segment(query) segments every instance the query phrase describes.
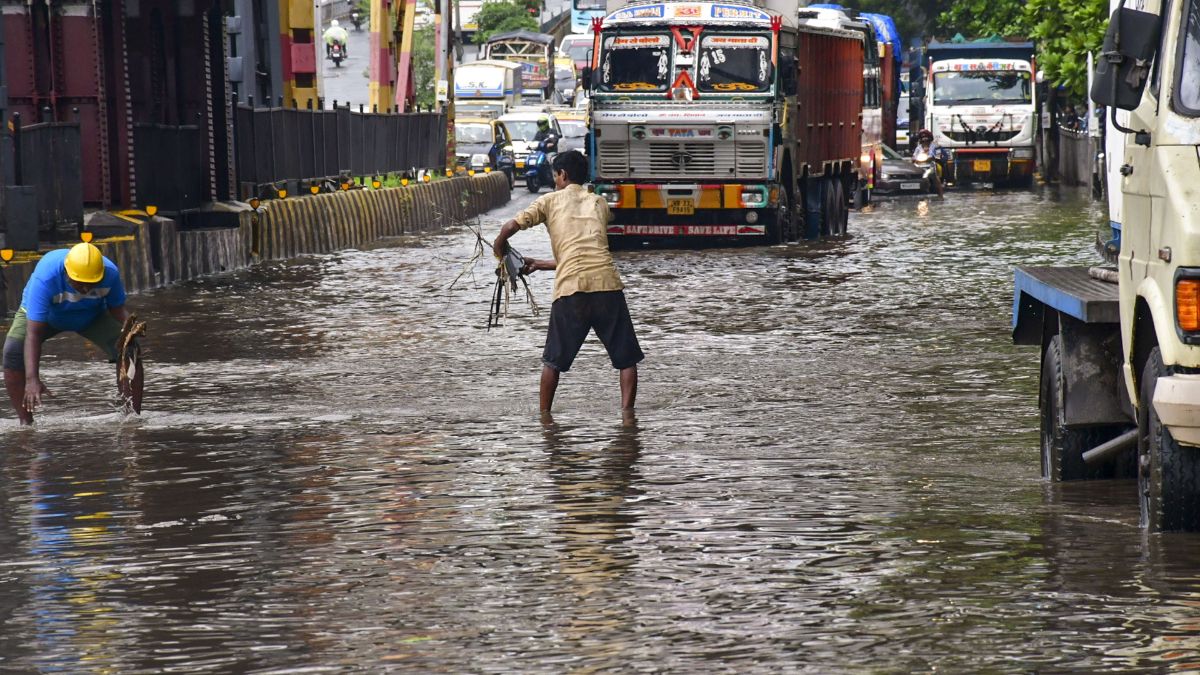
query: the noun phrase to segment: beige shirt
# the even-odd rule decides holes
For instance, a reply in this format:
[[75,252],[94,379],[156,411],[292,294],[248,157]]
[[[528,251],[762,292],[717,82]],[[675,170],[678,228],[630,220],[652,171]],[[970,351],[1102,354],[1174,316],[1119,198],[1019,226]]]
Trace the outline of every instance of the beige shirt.
[[545,223],[551,240],[552,250],[557,264],[553,295],[553,300],[579,292],[622,291],[623,285],[614,264],[607,242],[607,225],[612,216],[603,198],[588,192],[579,184],[569,184],[564,188],[538,198],[514,218],[520,229],[527,229],[539,223]]

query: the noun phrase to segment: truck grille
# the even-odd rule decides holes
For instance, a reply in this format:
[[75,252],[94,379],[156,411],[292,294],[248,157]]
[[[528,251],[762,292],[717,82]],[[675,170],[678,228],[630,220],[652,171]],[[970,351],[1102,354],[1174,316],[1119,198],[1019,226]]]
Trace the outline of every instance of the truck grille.
[[965,143],[973,140],[976,142],[1005,142],[1017,136],[1022,131],[1018,130],[1014,131],[1000,130],[990,132],[969,134],[961,130],[950,130],[945,132],[946,136],[957,142]]
[[623,141],[601,141],[598,145],[598,168],[600,176],[611,178],[665,179],[682,178],[740,179],[766,176],[767,144],[760,142],[722,143],[708,142],[657,141],[634,143],[631,147]]

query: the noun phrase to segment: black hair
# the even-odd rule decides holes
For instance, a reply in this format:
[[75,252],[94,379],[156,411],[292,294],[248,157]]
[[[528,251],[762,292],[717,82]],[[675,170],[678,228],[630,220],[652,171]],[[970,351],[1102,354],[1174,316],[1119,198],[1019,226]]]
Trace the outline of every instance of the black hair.
[[552,163],[552,167],[555,172],[564,170],[570,183],[583,184],[587,182],[589,171],[588,163],[583,154],[576,150],[571,150],[557,154]]

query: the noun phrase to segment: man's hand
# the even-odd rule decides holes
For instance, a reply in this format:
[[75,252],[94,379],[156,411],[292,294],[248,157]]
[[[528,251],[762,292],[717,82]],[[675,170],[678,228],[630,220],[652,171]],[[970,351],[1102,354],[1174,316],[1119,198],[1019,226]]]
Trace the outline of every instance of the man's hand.
[[51,395],[48,389],[37,377],[26,379],[24,395],[24,408],[29,412],[33,412],[42,405],[42,397]]
[[528,275],[540,268],[537,265],[537,260],[532,258],[526,258],[524,266],[522,267],[521,274]]

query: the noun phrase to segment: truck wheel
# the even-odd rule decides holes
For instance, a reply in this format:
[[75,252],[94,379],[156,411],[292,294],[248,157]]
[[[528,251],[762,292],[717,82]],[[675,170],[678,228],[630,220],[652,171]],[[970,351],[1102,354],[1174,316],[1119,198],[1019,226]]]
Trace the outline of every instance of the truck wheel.
[[779,201],[777,209],[776,220],[779,228],[781,243],[784,243],[799,240],[799,229],[796,224],[795,214],[793,212],[789,192],[785,189],[779,190]]
[[1040,382],[1040,423],[1042,475],[1053,482],[1110,478],[1126,472],[1121,469],[1129,461],[1122,457],[1107,463],[1089,465],[1083,461],[1082,454],[1117,436],[1120,432],[1119,428],[1107,427],[1069,428],[1065,427],[1065,381],[1062,363],[1062,335],[1055,335],[1047,346],[1043,360]]
[[834,200],[833,201],[835,207],[834,214],[834,221],[830,231],[836,236],[844,236],[847,231],[849,211],[845,195],[843,181],[835,179],[833,183]]
[[1168,374],[1168,369],[1164,366],[1160,349],[1156,346],[1151,352],[1143,369],[1139,389],[1138,428],[1138,487],[1142,526],[1152,531],[1200,531],[1200,450],[1182,447],[1161,424],[1152,402],[1158,378]]
[[822,207],[820,233],[822,237],[832,236],[835,232],[837,215],[837,209],[835,198],[834,181],[827,179],[822,182],[821,196],[822,194]]

